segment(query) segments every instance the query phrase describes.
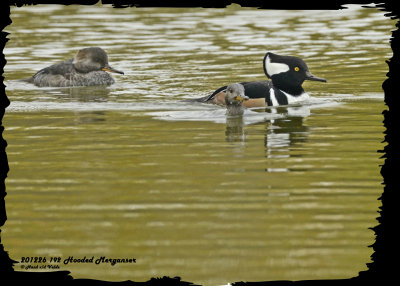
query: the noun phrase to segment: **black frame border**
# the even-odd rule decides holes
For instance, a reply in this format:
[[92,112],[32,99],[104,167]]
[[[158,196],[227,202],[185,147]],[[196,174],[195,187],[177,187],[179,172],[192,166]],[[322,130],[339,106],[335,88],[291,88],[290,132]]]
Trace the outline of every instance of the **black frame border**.
[[[386,281],[396,281],[397,264],[396,249],[398,249],[398,237],[396,233],[396,205],[399,200],[399,183],[394,174],[395,169],[399,164],[399,137],[395,133],[395,127],[400,115],[397,90],[399,74],[399,50],[400,42],[399,20],[400,10],[396,4],[396,0],[388,0],[374,6],[385,12],[385,16],[397,20],[396,26],[397,30],[392,31],[390,43],[393,53],[392,59],[386,61],[388,65],[387,79],[383,82],[382,86],[385,96],[384,100],[388,109],[382,112],[384,118],[383,122],[385,129],[385,144],[384,150],[379,150],[385,163],[380,167],[383,178],[384,191],[379,199],[382,205],[378,210],[377,225],[371,228],[375,233],[375,241],[371,246],[374,251],[371,257],[372,262],[367,264],[368,270],[360,272],[358,276],[349,279],[286,281],[232,282],[233,286],[256,285],[281,285],[286,286],[297,285],[356,285],[360,283],[382,284]],[[137,7],[187,7],[224,8],[233,3],[246,7],[252,7],[272,9],[299,9],[308,10],[323,9],[334,10],[343,9],[344,4],[352,4],[371,5],[369,1],[318,1],[290,1],[236,0],[231,1],[223,0],[158,0],[105,0],[100,1],[103,5],[109,4],[116,8]],[[3,285],[19,285],[19,283],[28,282],[38,285],[195,285],[194,283],[181,281],[181,277],[155,277],[145,282],[124,281],[118,282],[110,282],[91,279],[74,279],[68,271],[40,272],[26,272],[14,270],[15,261],[10,258],[1,241],[1,228],[0,230],[0,280]],[[0,21],[1,32],[0,37],[0,67],[1,75],[0,96],[0,218],[0,228],[4,225],[7,220],[5,198],[7,194],[5,181],[9,170],[8,160],[6,152],[7,143],[3,136],[4,127],[2,122],[6,109],[10,102],[5,93],[4,76],[4,68],[6,61],[3,51],[7,41],[8,32],[4,32],[5,27],[11,24],[10,13],[10,6],[17,6],[43,4],[54,4],[69,5],[73,4],[92,5],[100,2],[95,0],[28,1],[20,0],[0,1],[1,16]]]

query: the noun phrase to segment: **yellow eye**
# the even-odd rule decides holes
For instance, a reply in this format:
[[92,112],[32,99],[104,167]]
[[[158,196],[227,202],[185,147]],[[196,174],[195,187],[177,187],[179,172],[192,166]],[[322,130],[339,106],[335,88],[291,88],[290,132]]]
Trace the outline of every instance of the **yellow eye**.
[[297,73],[300,69],[299,67],[295,67],[294,69]]

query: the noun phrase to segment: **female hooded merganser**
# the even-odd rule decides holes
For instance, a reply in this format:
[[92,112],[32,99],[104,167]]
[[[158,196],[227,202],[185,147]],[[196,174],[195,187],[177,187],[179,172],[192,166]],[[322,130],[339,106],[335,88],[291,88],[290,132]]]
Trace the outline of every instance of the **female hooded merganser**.
[[26,81],[34,84],[40,87],[58,87],[83,86],[110,85],[114,83],[114,79],[105,71],[123,74],[124,73],[113,68],[108,64],[108,57],[106,52],[102,49],[98,47],[90,47],[79,50],[73,58],[60,63],[54,64],[39,71]]
[[[317,77],[311,74],[305,62],[300,58],[292,56],[282,56],[268,52],[265,56],[263,62],[264,73],[270,80],[264,81],[242,82],[245,90],[245,95],[250,99],[242,104],[246,107],[277,106],[290,104],[296,102],[306,100],[309,96],[302,87],[302,83],[306,80],[326,82],[324,78]],[[195,101],[206,102],[221,104],[225,104],[225,97],[227,85],[216,90],[211,94]]]
[[243,85],[238,83],[234,83],[229,85],[228,85],[225,91],[224,92],[226,93],[225,98],[225,102],[227,109],[226,115],[230,116],[239,116],[243,115],[244,111],[243,102],[249,99],[249,97],[245,96],[245,90]]

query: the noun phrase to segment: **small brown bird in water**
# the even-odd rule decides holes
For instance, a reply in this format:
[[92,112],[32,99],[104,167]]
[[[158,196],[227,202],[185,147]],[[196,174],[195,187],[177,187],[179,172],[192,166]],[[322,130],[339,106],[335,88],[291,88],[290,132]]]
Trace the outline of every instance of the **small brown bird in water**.
[[243,115],[244,111],[243,102],[249,99],[249,97],[245,95],[245,90],[243,85],[239,83],[235,83],[228,85],[226,89],[225,102],[227,109],[226,115],[231,116],[239,116]]
[[102,49],[98,47],[90,47],[79,50],[73,58],[60,63],[54,64],[39,71],[34,75],[25,81],[32,83],[40,87],[61,87],[84,86],[109,85],[113,84],[115,82],[111,75],[106,72],[112,72],[122,74],[124,73],[111,67],[108,62],[108,57],[106,52]]

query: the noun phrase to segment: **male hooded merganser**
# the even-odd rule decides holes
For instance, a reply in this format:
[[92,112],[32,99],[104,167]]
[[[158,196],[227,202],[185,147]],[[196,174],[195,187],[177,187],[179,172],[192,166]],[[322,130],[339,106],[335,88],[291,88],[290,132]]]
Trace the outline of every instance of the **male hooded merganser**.
[[244,111],[243,102],[249,99],[249,97],[245,96],[245,90],[243,85],[239,83],[235,83],[228,85],[225,91],[225,102],[227,109],[226,115],[231,116],[238,116],[243,115]]
[[105,71],[123,74],[124,73],[113,68],[108,64],[108,57],[106,52],[102,49],[98,47],[90,47],[79,50],[73,58],[60,63],[54,64],[39,71],[26,81],[34,84],[40,87],[58,87],[83,86],[110,85],[114,83],[114,79]]
[[[245,90],[245,95],[250,99],[242,104],[246,107],[277,106],[290,104],[296,102],[306,100],[309,96],[302,87],[302,83],[306,80],[326,82],[324,78],[317,77],[311,74],[305,62],[300,58],[292,56],[282,56],[268,52],[265,56],[263,62],[264,73],[270,80],[264,81],[242,82]],[[206,102],[221,104],[225,104],[225,97],[227,85],[216,90],[211,94],[195,101]]]

